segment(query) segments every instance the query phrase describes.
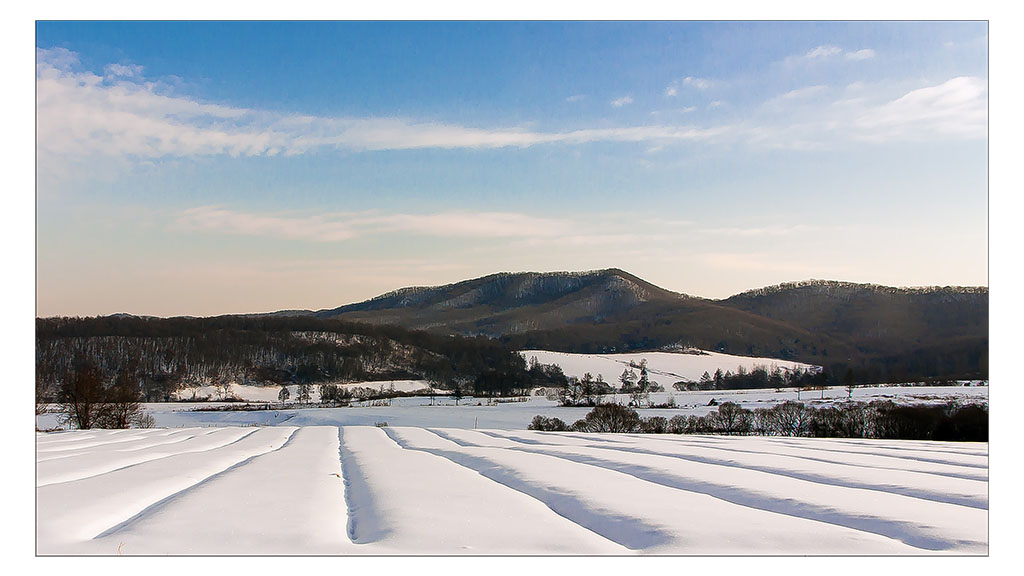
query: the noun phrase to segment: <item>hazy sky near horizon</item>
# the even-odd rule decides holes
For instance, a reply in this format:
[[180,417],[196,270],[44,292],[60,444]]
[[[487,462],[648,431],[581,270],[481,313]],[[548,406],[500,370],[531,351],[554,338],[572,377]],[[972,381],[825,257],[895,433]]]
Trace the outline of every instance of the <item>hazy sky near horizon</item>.
[[780,282],[818,278],[903,286],[988,284],[988,30],[985,22],[643,22],[425,23],[321,22],[168,23],[39,22],[36,26],[36,284],[38,316],[107,314],[206,315],[339,306],[404,286],[444,284],[500,271],[584,270],[619,267],[670,290],[714,298]]

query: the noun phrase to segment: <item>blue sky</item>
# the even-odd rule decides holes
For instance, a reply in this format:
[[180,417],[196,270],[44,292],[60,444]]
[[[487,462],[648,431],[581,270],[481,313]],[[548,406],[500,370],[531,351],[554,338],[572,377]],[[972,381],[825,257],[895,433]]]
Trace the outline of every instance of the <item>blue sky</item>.
[[407,285],[441,284],[500,271],[622,268],[673,291],[714,298],[784,281],[823,278],[894,285],[988,285],[988,24],[981,22],[837,22],[232,23],[164,23],[40,22],[36,25],[37,315],[89,315],[115,313],[204,315],[338,306]]

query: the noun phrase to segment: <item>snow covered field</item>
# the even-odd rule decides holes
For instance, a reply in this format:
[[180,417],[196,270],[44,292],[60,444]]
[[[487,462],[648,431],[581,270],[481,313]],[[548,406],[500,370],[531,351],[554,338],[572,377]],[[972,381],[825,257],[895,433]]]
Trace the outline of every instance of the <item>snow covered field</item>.
[[[873,555],[988,554],[988,444],[838,439],[551,433],[524,430],[536,414],[571,422],[584,417],[590,407],[563,407],[540,394],[515,402],[418,396],[332,408],[301,407],[294,402],[282,410],[209,411],[238,404],[215,402],[145,404],[157,429],[64,431],[36,434],[36,549],[38,554],[334,555],[527,554]],[[652,404],[674,403],[675,408],[639,409],[641,416],[703,415],[728,400],[751,410],[797,399],[811,406],[847,401],[848,391],[841,386],[813,392],[790,389],[680,392],[670,389],[673,381],[699,379],[702,373],[762,365],[792,368],[796,363],[713,354],[572,355],[527,350],[523,356],[561,365],[567,375],[601,374],[613,384],[630,361],[647,360],[652,379],[669,391],[650,394]],[[962,386],[879,386],[854,389],[853,401],[890,400],[901,403],[988,403],[988,385]],[[230,393],[249,402],[276,402],[280,388],[234,385]],[[423,388],[423,381],[385,381],[347,385],[408,392]],[[58,426],[55,413],[36,416],[39,430]],[[628,395],[605,395],[602,402],[628,403]],[[197,396],[219,397],[213,387],[198,390]]]
[[37,434],[37,553],[44,554],[812,554],[916,555],[937,553],[986,554],[988,549],[988,445],[972,443],[702,436],[584,434],[450,428],[287,426],[75,431]]
[[619,377],[630,364],[639,365],[642,360],[646,360],[651,380],[658,382],[668,390],[672,388],[672,384],[682,380],[697,382],[705,371],[711,376],[718,370],[736,372],[738,367],[742,366],[749,371],[760,365],[770,370],[774,365],[783,370],[801,369],[806,370],[818,368],[808,364],[769,358],[738,356],[705,351],[701,354],[694,354],[667,352],[649,352],[614,354],[577,354],[538,350],[525,350],[520,352],[527,361],[534,357],[542,364],[557,364],[567,376],[581,377],[588,371],[595,379],[600,373],[605,381],[617,386]]
[[[349,389],[358,388],[369,388],[374,390],[404,392],[410,392],[428,389],[427,382],[420,380],[388,380],[380,381],[345,383],[336,384],[341,388]],[[255,402],[278,402],[281,386],[257,386],[232,383],[229,388],[227,394],[246,401]],[[216,386],[202,386],[195,389],[194,399],[206,398],[216,401],[222,397],[221,392]],[[193,398],[192,389],[182,389],[175,394],[173,399],[188,400]],[[289,390],[289,403],[296,403],[298,395],[298,386],[293,384],[285,387]],[[312,401],[317,402],[321,399],[318,385],[313,385],[310,392]]]
[[[487,399],[463,398],[457,407],[453,398],[438,395],[433,401],[428,397],[407,397],[371,405],[360,403],[349,407],[246,411],[199,411],[199,409],[231,405],[227,403],[150,403],[143,406],[154,418],[156,427],[314,425],[349,426],[385,422],[392,426],[479,428],[524,430],[536,415],[559,418],[569,424],[585,416],[590,407],[564,407],[542,396],[532,396],[525,402],[489,404]],[[836,387],[818,391],[800,391],[795,389],[673,392],[651,393],[651,402],[664,404],[671,398],[678,407],[673,409],[639,409],[641,416],[703,415],[718,408],[708,405],[713,398],[717,403],[732,401],[748,409],[767,407],[789,400],[799,400],[810,406],[846,401],[848,394],[844,387]],[[881,386],[854,389],[853,401],[890,400],[901,403],[943,403],[954,399],[964,403],[988,403],[988,386]],[[58,422],[55,413],[36,416],[37,429],[57,428]],[[603,402],[629,403],[629,395],[618,394],[604,396]]]

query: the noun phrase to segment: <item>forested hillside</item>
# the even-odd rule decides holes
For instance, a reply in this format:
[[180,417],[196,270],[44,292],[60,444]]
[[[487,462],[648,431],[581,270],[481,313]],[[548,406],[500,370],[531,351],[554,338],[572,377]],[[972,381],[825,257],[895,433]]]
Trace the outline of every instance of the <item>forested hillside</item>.
[[395,326],[377,326],[305,317],[283,317],[145,318],[123,315],[106,317],[36,319],[37,389],[44,395],[55,395],[58,386],[84,365],[96,368],[107,382],[121,376],[138,383],[146,401],[164,400],[179,387],[197,382],[212,384],[228,381],[257,385],[393,379],[425,379],[447,389],[457,386],[470,387],[482,373],[507,374],[506,378],[523,385],[527,376],[523,357],[486,338],[447,337],[412,331]]

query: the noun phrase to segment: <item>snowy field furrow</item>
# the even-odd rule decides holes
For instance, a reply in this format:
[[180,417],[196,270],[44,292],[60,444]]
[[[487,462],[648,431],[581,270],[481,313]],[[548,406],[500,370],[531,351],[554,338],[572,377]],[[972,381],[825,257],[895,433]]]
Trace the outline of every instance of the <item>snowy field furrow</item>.
[[[684,443],[677,436],[617,434],[614,440],[594,438],[588,445],[588,439],[578,437],[553,437],[551,432],[544,433],[529,431],[493,431],[485,433],[526,443],[549,443],[580,446],[589,445],[600,445],[599,442],[617,442],[627,445],[641,445],[655,450],[657,446],[686,447],[694,449],[702,448],[721,451],[727,454],[745,454],[797,458],[812,463],[818,462],[884,470],[919,472],[941,476],[988,482],[987,466],[976,467],[972,464],[952,464],[945,462],[938,463],[888,455],[879,455],[856,452],[845,452],[840,454],[807,447],[788,448],[783,445],[782,438],[774,438],[769,442],[757,443],[757,437],[737,438],[731,443],[714,442],[701,447],[702,437],[689,435]],[[543,442],[536,438],[545,438]]]
[[[328,427],[299,428],[279,449],[259,454],[161,502],[90,542],[90,547],[99,551],[121,550],[122,554],[166,554],[168,536],[188,535],[175,543],[174,554],[225,554],[224,540],[229,538],[233,554],[288,554],[294,550],[309,554],[351,554],[356,548],[346,534],[346,505],[339,461],[337,428]],[[239,521],[239,510],[251,511],[253,517]]]
[[708,495],[729,502],[765,511],[786,514],[877,534],[899,540],[911,546],[934,551],[950,550],[964,547],[976,551],[984,547],[987,540],[987,514],[985,510],[846,485],[839,478],[829,485],[777,473],[725,464],[704,462],[610,447],[511,446],[494,437],[467,430],[447,430],[446,435],[459,439],[465,450],[470,446],[495,446],[508,450],[553,456],[599,468],[614,470],[657,484]]
[[[907,440],[898,441],[873,439],[836,439],[827,438],[821,439],[825,444],[832,443],[836,451],[845,452],[895,456],[899,458],[913,458],[923,461],[947,463],[963,466],[987,467],[988,449],[986,443],[964,442],[938,442]],[[783,438],[784,443],[796,446],[808,446],[805,438]]]
[[348,455],[357,465],[345,468],[346,475],[359,474],[354,502],[350,502],[357,518],[352,533],[355,542],[370,545],[367,553],[462,554],[513,554],[530,553],[553,554],[621,554],[629,551],[554,513],[542,503],[442,457],[422,450],[408,449],[397,443],[382,429],[374,427],[346,427],[341,435]]
[[[874,468],[854,462],[839,463],[795,457],[781,452],[773,453],[747,451],[722,447],[702,447],[679,441],[678,438],[657,438],[660,442],[641,442],[639,438],[623,444],[618,450],[634,453],[673,457],[690,461],[749,469],[825,484],[869,489],[984,509],[988,508],[988,488],[987,479],[978,480],[946,475],[940,477],[924,472],[891,468]],[[516,433],[503,433],[507,437],[513,437]]]
[[126,444],[143,440],[147,437],[144,430],[112,430],[108,432],[118,432],[118,434],[111,434],[104,437],[98,437],[90,435],[90,439],[83,441],[68,439],[40,446],[38,451],[42,453],[63,453],[99,447],[104,449],[117,447],[122,444]]
[[[255,430],[233,443],[203,451],[173,455],[85,478],[36,487],[37,529],[37,552],[41,554],[54,553],[86,553],[91,550],[88,541],[144,512],[148,508],[184,491],[254,456],[280,448],[297,429],[276,427]],[[108,550],[95,553],[114,553]]]
[[[907,553],[913,549],[889,538],[730,502],[691,490],[682,490],[608,466],[548,453],[533,453],[504,446],[487,447],[465,442],[475,432],[459,430],[435,430],[433,439],[423,430],[395,429],[388,434],[403,440],[408,447],[437,454],[475,470],[484,476],[540,499],[557,513],[631,549],[655,553],[689,550],[712,554],[723,553],[767,554],[792,547],[802,539],[815,538],[815,548],[823,553],[856,552],[870,549],[883,553]],[[715,519],[691,523],[690,519]]]
[[[180,442],[169,444],[157,444],[145,450],[120,451],[97,449],[86,452],[81,452],[57,461],[49,460],[37,462],[37,487],[63,482],[78,480],[110,472],[145,462],[192,452],[201,452],[216,449],[233,443],[255,432],[255,429],[235,428],[233,429],[215,429],[197,436],[192,436]],[[124,447],[126,443],[116,443],[111,447]]]
[[600,555],[663,554],[858,554],[881,555],[986,554],[988,550],[987,444],[792,438],[563,433],[394,426],[330,426],[173,429],[37,433],[37,553],[42,554],[242,555],[246,554],[389,555],[515,554]]
[[127,452],[148,450],[156,446],[180,443],[195,437],[212,433],[215,430],[207,429],[179,429],[170,431],[160,431],[154,434],[152,430],[147,434],[122,442],[113,442],[87,447],[64,447],[48,450],[40,449],[37,458],[37,462],[52,460],[76,456],[87,452],[92,453],[98,453]]

